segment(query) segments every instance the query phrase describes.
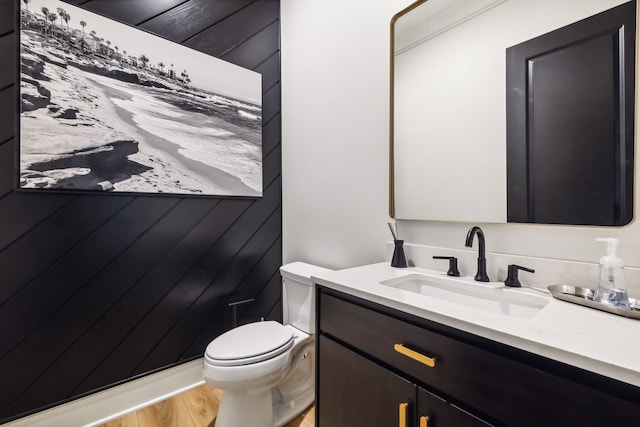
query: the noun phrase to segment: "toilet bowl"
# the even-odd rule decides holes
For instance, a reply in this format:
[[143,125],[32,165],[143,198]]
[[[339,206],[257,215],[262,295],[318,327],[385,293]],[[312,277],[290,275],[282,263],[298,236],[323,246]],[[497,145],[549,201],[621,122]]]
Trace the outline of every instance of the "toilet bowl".
[[314,401],[315,362],[315,290],[310,278],[314,274],[330,270],[308,264],[297,262],[280,267],[283,280],[283,324],[273,321],[255,322],[237,327],[219,336],[207,346],[204,357],[203,375],[206,383],[223,391],[216,420],[215,427],[279,427],[293,419]]

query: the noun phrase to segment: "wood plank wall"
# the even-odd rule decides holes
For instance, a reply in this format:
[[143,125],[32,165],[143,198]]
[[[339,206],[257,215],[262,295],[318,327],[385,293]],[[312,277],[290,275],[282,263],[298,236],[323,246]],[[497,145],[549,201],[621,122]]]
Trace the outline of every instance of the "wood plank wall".
[[14,129],[17,84],[15,74],[18,34],[15,26],[19,0],[0,0],[0,379],[0,423],[163,368],[200,357],[209,341],[231,327],[229,303],[255,297],[255,301],[237,309],[239,323],[265,318],[281,320],[281,215],[279,0],[80,0],[68,2],[144,29],[203,52],[263,74],[263,118],[264,198],[256,200],[109,195],[76,195],[15,192],[14,152],[18,144]]

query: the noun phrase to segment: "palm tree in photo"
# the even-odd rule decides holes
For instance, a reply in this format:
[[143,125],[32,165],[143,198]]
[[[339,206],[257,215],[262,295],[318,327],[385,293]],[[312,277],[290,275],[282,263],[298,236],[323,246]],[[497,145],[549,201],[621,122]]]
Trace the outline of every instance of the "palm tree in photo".
[[78,22],[81,25],[82,29],[82,37],[80,42],[81,50],[84,51],[86,50],[88,46],[86,42],[85,35],[85,28],[87,24],[85,21],[82,20]]
[[67,29],[66,33],[68,38],[70,37],[69,30],[69,25],[68,23],[71,17],[70,16],[67,12],[63,10],[62,19],[65,21]]
[[89,35],[90,37],[92,42],[90,47],[92,55],[93,53],[94,55],[97,50],[97,38],[96,31],[92,29]]
[[183,72],[181,74],[182,79],[185,86],[189,86],[189,84],[191,81],[189,77],[188,72],[185,70],[183,70]]
[[139,57],[139,58],[142,63],[142,68],[146,68],[147,63],[149,62],[149,58],[144,54],[141,54]]
[[57,13],[60,18],[60,23],[61,33],[63,30],[63,23],[64,15],[66,14],[65,10],[59,7],[55,10],[57,10]]
[[28,19],[28,24],[25,20],[25,22],[21,22],[21,26],[23,26],[25,27],[33,25],[30,12],[29,9],[29,4],[31,0],[23,0],[25,4],[25,9],[26,7],[24,14],[27,19]]
[[46,7],[42,7],[41,10],[43,14],[45,17],[45,25],[44,32],[46,35],[48,24],[48,17],[50,12],[48,8]]
[[71,18],[71,17],[66,11],[63,18],[67,27],[67,32],[69,32],[69,22]]
[[58,17],[57,14],[53,13],[49,13],[47,17],[47,18],[51,23],[51,30],[52,36],[55,36],[55,22],[56,22]]

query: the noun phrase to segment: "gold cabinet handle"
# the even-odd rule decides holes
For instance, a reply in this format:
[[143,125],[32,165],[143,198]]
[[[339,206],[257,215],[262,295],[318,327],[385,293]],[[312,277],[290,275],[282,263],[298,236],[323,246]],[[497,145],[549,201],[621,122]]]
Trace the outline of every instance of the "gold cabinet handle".
[[400,403],[399,406],[399,427],[407,427],[407,417],[408,403]]
[[408,348],[403,345],[398,343],[394,345],[394,350],[399,353],[410,358],[426,365],[430,367],[435,367],[436,359],[424,355]]
[[421,417],[420,418],[420,426],[418,427],[428,427],[429,417],[427,416],[423,416]]

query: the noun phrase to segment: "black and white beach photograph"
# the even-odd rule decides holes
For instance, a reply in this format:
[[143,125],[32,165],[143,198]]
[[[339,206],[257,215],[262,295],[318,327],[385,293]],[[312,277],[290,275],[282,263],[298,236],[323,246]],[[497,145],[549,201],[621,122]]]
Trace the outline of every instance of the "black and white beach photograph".
[[57,0],[21,0],[20,60],[19,187],[25,189],[221,196],[262,197],[262,91],[260,74],[183,46],[154,35]]

